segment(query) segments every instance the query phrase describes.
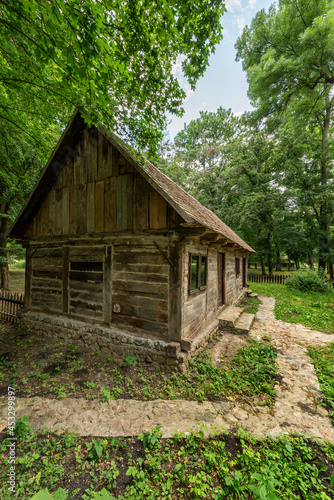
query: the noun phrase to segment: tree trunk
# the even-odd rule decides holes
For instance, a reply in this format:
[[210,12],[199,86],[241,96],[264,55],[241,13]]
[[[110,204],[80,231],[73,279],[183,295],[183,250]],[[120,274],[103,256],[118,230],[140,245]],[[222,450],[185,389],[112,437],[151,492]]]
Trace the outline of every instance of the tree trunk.
[[269,233],[267,237],[267,242],[268,254],[267,258],[268,264],[269,275],[272,275],[273,273],[273,262],[271,250],[271,241],[270,243],[271,237],[271,233]]
[[260,259],[261,265],[262,275],[266,275],[266,272],[264,259],[261,255]]
[[296,270],[299,270],[300,268],[298,259],[296,259],[298,258],[294,259]]
[[291,269],[291,262],[290,251],[287,252],[288,260],[288,270],[290,273]]
[[280,271],[279,272],[282,270],[281,263],[280,251],[278,247],[277,249],[276,256],[276,271]]
[[313,256],[311,252],[309,252],[308,255],[308,259],[309,265],[312,270],[314,270],[314,261]]
[[334,268],[333,264],[329,264],[329,271],[330,279],[333,280],[334,280]]
[[[5,216],[1,218],[0,233],[0,269],[1,277],[0,288],[9,289],[10,285],[10,280],[8,264],[7,259],[7,240],[9,232],[9,218]],[[8,214],[9,207],[4,205],[0,205],[0,211],[4,214]]]

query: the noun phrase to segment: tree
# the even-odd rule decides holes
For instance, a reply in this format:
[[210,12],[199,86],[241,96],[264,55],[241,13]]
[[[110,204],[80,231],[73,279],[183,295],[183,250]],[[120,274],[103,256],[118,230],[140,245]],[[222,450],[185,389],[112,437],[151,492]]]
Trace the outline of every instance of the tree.
[[27,117],[46,114],[53,120],[77,106],[85,108],[88,114],[87,122],[97,124],[103,123],[107,128],[126,136],[128,141],[142,148],[148,144],[155,145],[165,123],[166,112],[182,115],[182,102],[186,94],[172,71],[173,64],[181,56],[184,75],[193,89],[208,64],[208,58],[222,37],[221,17],[225,10],[223,0],[203,0],[199,5],[187,0],[128,1],[112,0],[50,0],[42,2],[35,0],[0,0],[0,119],[9,123],[24,132]]
[[0,149],[1,172],[0,177],[0,267],[2,275],[2,286],[8,287],[8,273],[6,245],[9,225],[33,185],[45,160],[55,146],[55,140],[76,106],[85,110],[84,118],[88,124],[103,125],[108,129],[122,135],[132,145],[142,149],[147,146],[153,150],[162,134],[167,112],[181,115],[185,92],[172,70],[174,63],[181,57],[184,76],[193,88],[207,67],[209,57],[222,37],[221,17],[225,10],[223,0],[203,0],[200,5],[195,5],[189,0],[152,1],[88,0],[50,0],[42,2],[35,0],[0,0],[0,127],[2,134]]
[[334,50],[334,10],[330,0],[280,0],[278,7],[272,6],[267,13],[262,9],[253,19],[250,27],[246,27],[236,44],[238,60],[242,59],[244,68],[247,72],[249,87],[249,95],[260,116],[268,118],[267,124],[273,129],[279,127],[293,127],[296,132],[307,131],[312,149],[312,162],[317,164],[317,184],[319,193],[318,220],[319,239],[318,244],[319,266],[325,269],[326,263],[333,264],[330,243],[330,231],[333,215],[333,207],[331,187],[331,181],[333,177],[333,150],[330,131],[333,123]]
[[[28,141],[23,139],[18,131],[9,126],[4,128],[0,121],[0,132],[2,139],[0,145],[0,284],[1,288],[9,288],[10,281],[9,280],[7,247],[7,242],[10,224],[14,220],[20,209],[26,197],[30,192],[34,185],[47,158],[47,152],[42,148],[33,148]],[[45,139],[48,139],[52,144],[57,136],[59,137],[60,129],[59,125],[52,125],[45,129]]]
[[227,110],[220,107],[216,112],[200,112],[200,117],[185,125],[183,130],[176,135],[174,143],[174,155],[173,160],[178,167],[182,166],[182,170],[187,176],[187,182],[183,182],[183,186],[204,205],[211,210],[216,213],[220,205],[221,191],[221,185],[223,173],[228,156],[228,146],[234,137],[238,134],[239,126],[239,119],[234,115],[230,109]]

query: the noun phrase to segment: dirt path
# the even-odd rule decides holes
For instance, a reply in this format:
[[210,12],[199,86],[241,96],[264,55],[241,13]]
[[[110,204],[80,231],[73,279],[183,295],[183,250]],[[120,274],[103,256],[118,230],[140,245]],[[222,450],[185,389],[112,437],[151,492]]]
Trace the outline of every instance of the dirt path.
[[[80,435],[109,436],[130,436],[145,430],[151,430],[157,425],[161,425],[164,437],[171,436],[174,430],[185,431],[196,427],[195,422],[203,424],[209,428],[222,427],[228,430],[241,427],[258,436],[275,435],[292,432],[305,433],[305,435],[334,441],[334,430],[330,422],[327,411],[317,405],[321,397],[320,387],[312,365],[306,351],[306,346],[310,344],[323,345],[334,340],[330,335],[313,331],[303,326],[283,322],[275,319],[274,311],[275,299],[260,296],[261,304],[250,336],[259,338],[269,334],[272,343],[278,350],[277,364],[280,382],[276,387],[277,396],[274,408],[219,402],[170,401],[158,400],[152,401],[120,400],[106,402],[67,398],[58,401],[38,397],[17,399],[17,418],[27,414],[34,430],[44,426],[53,431],[63,431],[67,429]],[[7,397],[0,397],[0,430],[5,427],[7,418]],[[216,360],[226,352],[226,345],[222,345],[222,353],[215,352]]]

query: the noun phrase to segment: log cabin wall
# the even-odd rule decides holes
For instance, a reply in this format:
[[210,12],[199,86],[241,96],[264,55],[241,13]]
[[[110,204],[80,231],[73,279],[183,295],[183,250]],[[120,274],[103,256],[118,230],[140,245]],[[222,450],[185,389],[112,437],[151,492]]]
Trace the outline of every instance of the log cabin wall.
[[[225,256],[225,279],[223,283],[225,303],[221,305],[219,304],[218,281],[218,251],[205,246],[195,245],[184,245],[183,250],[182,287],[183,310],[182,313],[182,338],[195,338],[197,333],[202,331],[214,320],[221,309],[238,301],[243,293],[242,270],[242,258],[246,254],[240,254],[227,250],[224,252]],[[207,284],[205,288],[189,293],[189,274],[190,256],[193,255],[202,255],[207,257]],[[240,276],[236,276],[236,272],[235,258],[240,258]]]
[[[182,252],[183,256],[182,283],[183,281],[182,298],[183,302],[182,321],[182,337],[187,338],[194,337],[200,331],[213,321],[217,314],[218,308],[218,288],[217,259],[217,251],[204,246],[196,245],[185,245]],[[203,289],[189,293],[189,274],[190,254],[204,256],[207,258],[207,286]]]
[[172,301],[174,293],[169,294],[170,277],[173,272],[168,261],[170,253],[175,251],[175,245],[169,242],[167,238],[160,237],[124,238],[108,238],[105,245],[99,245],[97,241],[84,245],[79,240],[70,242],[70,248],[67,243],[60,247],[58,243],[54,242],[58,247],[50,246],[42,247],[28,247],[27,252],[30,256],[27,265],[26,304],[29,309],[63,315],[92,323],[111,324],[121,329],[147,337],[159,339],[179,338],[180,334],[174,324],[179,305]]
[[[226,252],[225,255],[226,281],[226,303],[229,304],[235,303],[238,299],[243,289],[242,268],[243,262],[243,258],[246,255],[236,252]],[[236,259],[239,259],[239,275],[236,274]]]
[[[178,226],[183,220],[115,147],[98,131],[85,129],[73,156],[59,172],[58,180],[47,195],[25,235],[31,245],[27,249],[27,305],[35,310],[58,313],[84,320],[110,324],[134,333],[164,339],[180,337],[180,283],[177,245],[162,234]],[[173,290],[169,295],[169,285]]]

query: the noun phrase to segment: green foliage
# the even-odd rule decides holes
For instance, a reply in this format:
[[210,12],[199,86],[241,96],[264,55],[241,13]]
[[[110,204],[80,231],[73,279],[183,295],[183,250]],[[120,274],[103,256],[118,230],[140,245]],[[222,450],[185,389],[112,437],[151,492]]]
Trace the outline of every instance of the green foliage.
[[254,297],[245,297],[240,304],[240,307],[242,307],[245,313],[256,314],[259,308],[260,301],[258,298]]
[[[85,500],[101,499],[114,500],[116,493],[116,479],[121,471],[130,477],[130,482],[123,483],[123,492],[116,497],[125,500],[156,498],[170,500],[177,494],[181,498],[216,500],[228,500],[254,498],[265,500],[311,498],[315,500],[330,500],[334,477],[330,472],[334,462],[334,444],[329,442],[322,443],[296,435],[259,439],[240,428],[236,434],[224,432],[213,431],[205,438],[204,431],[209,432],[204,425],[200,429],[187,432],[175,432],[172,438],[159,440],[158,444],[141,449],[136,443],[136,438],[112,438],[115,446],[107,446],[99,461],[87,461],[90,451],[85,445],[87,438],[73,436],[76,442],[75,453],[69,455],[62,437],[45,430],[37,433],[30,431],[20,445],[20,454],[30,459],[16,464],[17,480],[16,497],[34,500],[65,500],[78,495]],[[92,480],[89,486],[69,492],[69,488],[59,487],[87,477],[87,471]],[[0,471],[1,484],[6,485],[7,464]],[[0,499],[6,499],[6,486],[1,486]],[[0,453],[6,453],[6,439],[0,446]],[[33,453],[44,458],[30,460]],[[36,483],[36,469],[40,478],[41,485]],[[142,435],[137,437],[142,442]]]
[[[0,35],[1,58],[0,65],[1,84],[0,99],[1,120],[6,121],[21,131],[34,135],[33,126],[46,117],[54,121],[60,118],[76,105],[87,109],[86,121],[98,125],[103,121],[111,130],[127,133],[130,141],[134,138],[141,147],[150,142],[154,142],[164,126],[167,112],[182,114],[182,102],[186,94],[172,70],[179,57],[182,61],[182,70],[192,89],[208,65],[209,56],[222,37],[221,17],[225,10],[222,0],[205,0],[195,10],[190,0],[151,3],[97,1],[87,0],[83,3],[60,0],[51,0],[47,3],[36,1],[19,0],[14,2],[2,2],[0,9],[1,24]],[[40,129],[34,134],[46,145]]]
[[288,288],[293,289],[299,290],[303,292],[308,292],[310,291],[327,293],[330,289],[329,284],[325,274],[321,270],[317,272],[310,270],[309,269],[306,273],[302,272],[298,272],[288,278],[285,283]]
[[28,416],[24,415],[26,416],[21,417],[16,420],[14,433],[15,437],[21,436],[21,437],[28,433],[30,428],[30,424],[28,421]]
[[124,360],[124,363],[128,365],[129,366],[135,366],[137,365],[137,361],[135,356],[128,355]]
[[144,435],[139,435],[138,437],[143,443],[144,449],[151,449],[157,446],[162,435],[161,431],[160,430],[162,426],[158,425],[158,426],[154,427],[152,431],[152,433],[148,431],[143,434]]
[[103,451],[107,444],[107,440],[103,441],[103,443],[101,439],[97,439],[92,443],[87,444],[87,447],[90,452],[88,456],[89,459],[95,461],[93,460],[97,460],[101,459],[101,458]]
[[116,500],[116,497],[115,497],[109,492],[104,488],[101,491],[97,492],[92,492],[90,496],[84,495],[83,498],[85,500]]
[[30,500],[65,500],[68,498],[68,494],[65,489],[60,488],[55,492],[51,494],[51,492],[50,494],[47,488],[40,491],[36,494],[32,496]]
[[[333,264],[333,242],[330,229],[333,219],[333,164],[334,152],[332,139],[334,102],[333,91],[334,80],[332,75],[334,14],[333,3],[329,0],[311,0],[307,2],[291,0],[281,0],[266,11],[262,9],[253,19],[251,25],[246,27],[236,44],[237,52],[237,60],[242,59],[243,67],[246,71],[249,85],[249,95],[255,108],[257,117],[266,117],[266,125],[270,131],[279,136],[284,154],[280,156],[285,165],[282,174],[284,182],[294,186],[294,195],[304,210],[302,216],[309,227],[307,233],[311,240],[316,237],[318,241],[319,262],[324,269],[326,263]],[[316,228],[312,235],[311,226]]]
[[275,297],[275,315],[277,319],[292,323],[299,323],[319,331],[334,334],[334,294],[330,291],[326,293],[320,292],[303,292],[294,289],[290,289],[285,285],[281,285],[258,283],[252,283],[252,287],[253,291],[263,295]]
[[308,353],[310,356],[314,365],[320,383],[321,389],[325,398],[325,406],[327,406],[328,411],[334,425],[334,343],[332,343],[327,346],[321,347],[310,346],[308,349]]

